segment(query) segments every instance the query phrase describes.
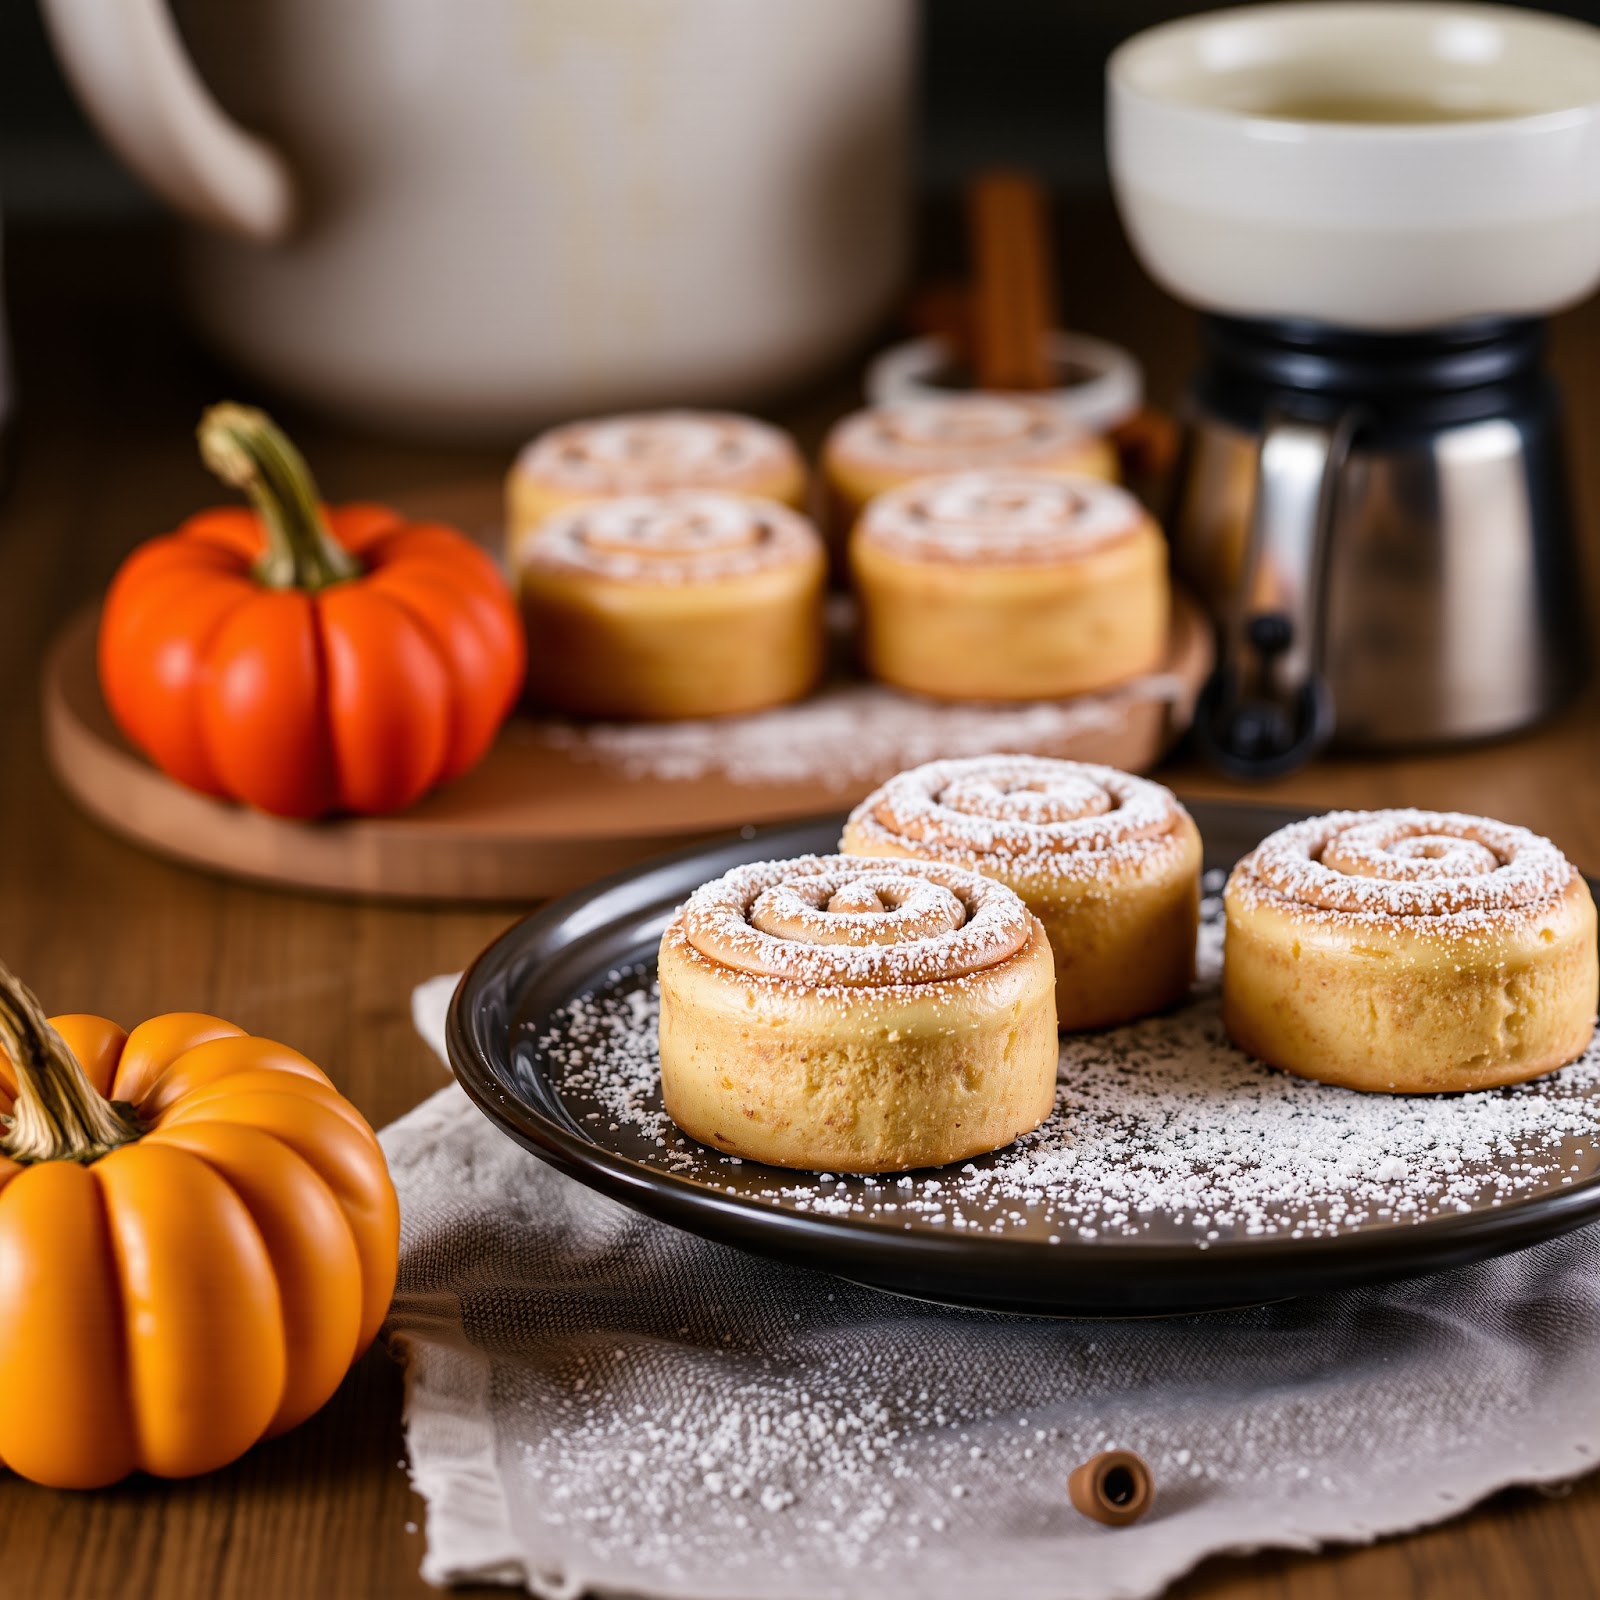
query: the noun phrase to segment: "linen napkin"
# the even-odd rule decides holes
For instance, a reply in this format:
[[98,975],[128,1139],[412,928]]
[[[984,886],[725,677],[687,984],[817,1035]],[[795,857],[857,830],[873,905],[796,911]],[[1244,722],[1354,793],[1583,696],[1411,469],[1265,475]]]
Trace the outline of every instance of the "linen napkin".
[[[1600,1231],[1594,1228],[1479,1266],[1383,1287],[1209,1316],[1153,1321],[1064,1321],[942,1309],[744,1254],[643,1218],[556,1173],[498,1133],[452,1085],[382,1134],[402,1203],[402,1265],[388,1336],[406,1364],[409,1465],[427,1507],[426,1579],[517,1583],[550,1600],[593,1592],[719,1600],[965,1600],[980,1584],[1020,1600],[1101,1600],[1152,1595],[1210,1553],[1364,1540],[1444,1519],[1508,1484],[1557,1481],[1589,1470],[1600,1452]],[[1156,1505],[1140,1524],[1113,1530],[1079,1516],[1064,1489],[1071,1468],[1111,1446],[1138,1450],[1156,1477]],[[455,979],[424,983],[413,997],[418,1030],[442,1057],[444,1013]]]

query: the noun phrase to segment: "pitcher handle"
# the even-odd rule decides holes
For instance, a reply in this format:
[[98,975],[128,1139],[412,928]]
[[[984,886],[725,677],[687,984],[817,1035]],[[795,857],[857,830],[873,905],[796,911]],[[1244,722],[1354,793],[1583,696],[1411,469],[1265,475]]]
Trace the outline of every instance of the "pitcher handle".
[[1330,421],[1300,419],[1275,406],[1265,418],[1244,567],[1238,587],[1220,629],[1218,663],[1197,704],[1194,733],[1201,751],[1214,766],[1237,778],[1271,778],[1298,769],[1328,742],[1335,728],[1335,709],[1325,675],[1326,577],[1339,480],[1354,437],[1364,418],[1351,408]]
[[43,0],[43,12],[58,56],[82,104],[102,135],[133,171],[171,205],[197,222],[267,244],[284,238],[294,221],[295,191],[291,175],[278,151],[234,122],[206,89],[185,49],[165,0]]

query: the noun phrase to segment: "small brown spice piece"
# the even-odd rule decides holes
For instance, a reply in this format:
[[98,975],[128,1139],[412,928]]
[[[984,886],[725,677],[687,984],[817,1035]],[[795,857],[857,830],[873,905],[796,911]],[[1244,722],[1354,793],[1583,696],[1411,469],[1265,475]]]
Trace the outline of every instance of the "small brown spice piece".
[[1110,437],[1120,459],[1124,480],[1136,493],[1161,498],[1177,460],[1181,442],[1178,423],[1171,415],[1147,407],[1122,421],[1111,432]]
[[1141,1457],[1130,1451],[1114,1450],[1100,1453],[1074,1470],[1068,1480],[1068,1491],[1073,1506],[1086,1517],[1110,1526],[1125,1526],[1138,1520],[1148,1511],[1154,1500],[1154,1483],[1150,1470]]

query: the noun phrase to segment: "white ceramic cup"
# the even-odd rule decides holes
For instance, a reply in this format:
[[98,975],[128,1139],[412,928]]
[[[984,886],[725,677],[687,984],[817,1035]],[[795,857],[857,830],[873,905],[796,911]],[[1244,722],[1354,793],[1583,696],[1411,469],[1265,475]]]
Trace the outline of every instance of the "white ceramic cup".
[[1366,331],[1415,329],[1486,314],[1542,314],[1579,300],[1600,282],[1600,29],[1504,5],[1312,2],[1217,11],[1153,28],[1120,46],[1108,64],[1108,134],[1114,190],[1131,241],[1148,270],[1176,296],[1208,310],[1250,317],[1304,317]]
[[879,317],[905,269],[914,0],[178,0],[182,41],[164,0],[45,0],[45,13],[67,73],[100,129],[138,174],[196,225],[186,236],[187,293],[198,323],[226,355],[273,384],[378,423],[460,433],[521,431],[552,417],[642,404],[731,402],[783,388],[842,358]]

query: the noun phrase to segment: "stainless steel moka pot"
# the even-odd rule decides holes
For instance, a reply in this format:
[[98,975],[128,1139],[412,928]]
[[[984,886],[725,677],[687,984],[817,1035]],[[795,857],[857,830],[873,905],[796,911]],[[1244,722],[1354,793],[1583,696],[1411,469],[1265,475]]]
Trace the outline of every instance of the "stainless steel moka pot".
[[1297,0],[1214,11],[1154,27],[1121,45],[1108,62],[1108,151],[1116,203],[1136,254],[1158,282],[1205,313],[1206,361],[1191,393],[1188,441],[1170,530],[1177,573],[1203,593],[1219,626],[1220,666],[1199,707],[1196,735],[1221,766],[1246,775],[1286,770],[1328,740],[1374,749],[1507,734],[1546,713],[1582,674],[1581,629],[1556,394],[1541,366],[1542,319],[1600,285],[1600,29],[1524,8],[1439,0]]
[[1551,711],[1580,681],[1584,662],[1583,622],[1555,387],[1542,365],[1543,325],[1536,320],[1483,319],[1418,334],[1353,333],[1303,321],[1258,321],[1213,317],[1204,322],[1205,360],[1188,398],[1186,443],[1168,524],[1176,573],[1202,596],[1218,624],[1219,665],[1198,707],[1194,738],[1212,761],[1235,774],[1266,776],[1291,769],[1332,738],[1342,746],[1371,750],[1492,737],[1524,727]]

